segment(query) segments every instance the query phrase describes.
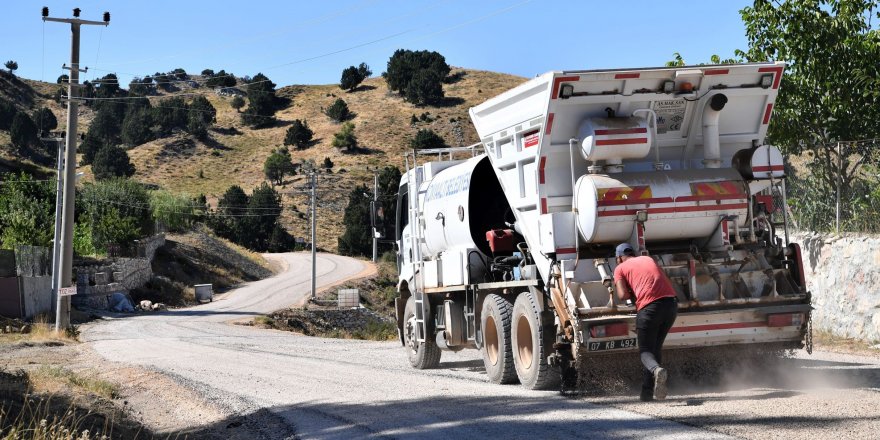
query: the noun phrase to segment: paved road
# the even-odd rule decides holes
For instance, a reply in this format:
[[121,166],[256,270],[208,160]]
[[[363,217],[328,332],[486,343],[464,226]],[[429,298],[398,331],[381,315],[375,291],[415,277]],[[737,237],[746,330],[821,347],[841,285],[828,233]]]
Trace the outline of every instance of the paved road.
[[[103,358],[160,372],[196,392],[231,415],[253,414],[275,419],[272,430],[258,433],[263,438],[285,437],[347,439],[364,437],[461,439],[494,437],[515,439],[580,438],[725,438],[720,434],[608,406],[563,397],[555,392],[529,392],[517,386],[488,385],[477,352],[445,353],[440,370],[420,371],[411,369],[399,344],[314,338],[289,333],[229,324],[225,322],[268,312],[302,301],[309,292],[308,253],[269,255],[287,268],[275,277],[244,286],[209,304],[165,313],[107,320],[84,327],[82,337]],[[321,253],[318,266],[318,285],[330,284],[364,271],[367,265],[357,260]]]

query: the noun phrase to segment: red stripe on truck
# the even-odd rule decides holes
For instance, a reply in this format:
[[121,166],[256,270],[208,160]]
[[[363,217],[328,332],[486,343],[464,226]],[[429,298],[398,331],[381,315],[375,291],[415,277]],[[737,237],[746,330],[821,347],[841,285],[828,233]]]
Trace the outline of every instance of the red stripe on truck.
[[545,130],[545,135],[549,135],[551,134],[552,126],[554,118],[554,113],[549,113],[547,117],[546,125]]
[[778,171],[783,171],[785,166],[781,165],[775,165],[773,166],[756,166],[752,167],[752,171],[757,172]]
[[595,130],[594,134],[599,136],[606,135],[612,135],[635,134],[642,134],[647,133],[647,128],[633,128],[631,129],[601,129]]
[[688,326],[672,327],[668,333],[675,333],[696,332],[716,330],[736,329],[749,328],[767,327],[767,322],[763,321],[757,322],[746,322],[730,323],[712,324]]
[[[648,214],[663,214],[685,212],[706,212],[722,210],[728,210],[747,209],[748,203],[741,203],[739,204],[731,204],[708,206],[686,206],[674,207],[652,208],[647,209]],[[607,210],[598,212],[598,217],[628,216],[636,215],[637,209],[625,209],[623,210]]]
[[642,144],[648,142],[648,138],[627,138],[623,139],[619,139],[597,140],[595,142],[596,146],[613,145],[623,145]]
[[725,75],[729,73],[729,69],[708,69],[703,71],[703,74],[708,76],[709,75]]
[[774,81],[772,87],[774,89],[778,89],[782,76],[783,70],[783,66],[775,66],[773,67],[767,67],[759,68],[758,72],[763,73],[774,73]]
[[615,79],[636,79],[640,77],[640,73],[619,73],[615,75]]
[[571,82],[580,80],[580,76],[568,76],[564,77],[558,77],[554,78],[552,91],[551,95],[551,99],[557,99],[560,86],[562,82]]
[[769,123],[772,112],[773,104],[768,102],[765,112],[762,124],[765,125]]
[[545,172],[546,160],[546,156],[542,156],[540,159],[539,164],[539,183],[544,185],[545,181]]

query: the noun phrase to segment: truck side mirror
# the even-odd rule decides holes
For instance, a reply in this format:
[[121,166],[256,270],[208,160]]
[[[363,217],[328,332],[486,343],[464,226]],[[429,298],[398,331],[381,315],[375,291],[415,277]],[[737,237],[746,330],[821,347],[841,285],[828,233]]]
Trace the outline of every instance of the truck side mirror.
[[386,223],[385,212],[383,203],[380,201],[370,201],[371,213],[371,225],[374,229],[378,238],[384,238],[385,225]]

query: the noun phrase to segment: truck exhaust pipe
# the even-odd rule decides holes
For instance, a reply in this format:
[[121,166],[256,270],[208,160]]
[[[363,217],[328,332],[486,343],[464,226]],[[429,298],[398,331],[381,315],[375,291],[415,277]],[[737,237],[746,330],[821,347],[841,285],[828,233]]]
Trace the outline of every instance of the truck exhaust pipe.
[[723,109],[728,101],[726,95],[720,93],[713,96],[704,108],[702,120],[703,138],[704,158],[703,163],[706,168],[720,168],[721,164],[721,154],[719,128],[720,113]]

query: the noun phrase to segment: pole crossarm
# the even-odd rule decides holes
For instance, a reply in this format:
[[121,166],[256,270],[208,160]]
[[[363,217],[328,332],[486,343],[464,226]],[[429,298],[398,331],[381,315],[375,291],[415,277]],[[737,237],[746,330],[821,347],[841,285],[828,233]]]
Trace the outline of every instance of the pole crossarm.
[[43,17],[43,21],[52,22],[68,23],[76,25],[93,25],[108,26],[110,22],[96,21],[88,20],[84,20],[76,18],[67,18],[67,19],[48,17]]

